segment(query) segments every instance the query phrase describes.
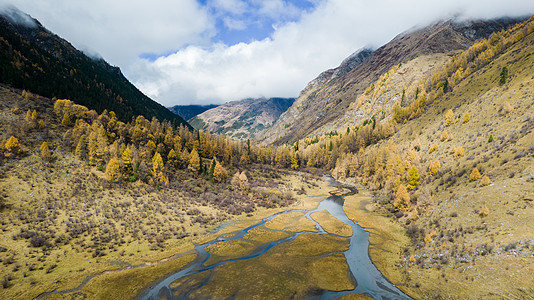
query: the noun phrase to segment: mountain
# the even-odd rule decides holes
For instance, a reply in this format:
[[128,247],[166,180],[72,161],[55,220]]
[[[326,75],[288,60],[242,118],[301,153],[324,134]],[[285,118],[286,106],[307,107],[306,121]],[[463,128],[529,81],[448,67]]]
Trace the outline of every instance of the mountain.
[[207,130],[208,132],[216,134],[224,134],[234,138],[244,140],[255,137],[256,135],[272,125],[284,111],[293,104],[295,98],[271,98],[269,99],[261,98],[259,99],[248,99],[229,102],[217,107],[206,111],[198,115],[190,120],[191,125],[197,129]]
[[[400,230],[382,234],[370,229],[370,257],[387,278],[415,300],[445,297],[463,299],[477,298],[494,299],[507,298],[532,299],[534,295],[533,280],[524,280],[534,269],[534,261],[526,259],[534,256],[532,233],[534,208],[534,116],[532,107],[534,103],[534,21],[533,17],[527,21],[473,42],[472,46],[449,55],[440,53],[422,55],[394,66],[369,83],[339,118],[321,128],[328,132],[299,140],[291,145],[281,145],[291,150],[292,165],[326,168],[339,181],[359,187],[361,193],[345,202],[372,212],[372,219],[387,215],[392,222],[384,222],[381,226],[395,225]],[[358,203],[367,194],[372,200]],[[365,221],[357,221],[367,228]],[[452,42],[443,38],[442,43]]]
[[122,121],[129,121],[138,114],[150,119],[156,117],[161,120],[168,120],[178,124],[189,126],[184,120],[145,95],[125,78],[118,67],[111,66],[101,58],[91,58],[75,48],[67,41],[52,33],[41,25],[38,21],[13,7],[6,7],[0,14],[0,63],[2,67],[0,71],[0,81],[13,87],[27,90],[47,97],[66,98],[101,113],[105,109],[115,112]]
[[460,22],[453,20],[439,22],[427,27],[413,29],[397,36],[390,42],[371,53],[367,49],[359,56],[363,59],[352,65],[352,69],[345,71],[346,67],[342,63],[338,68],[324,72],[306,86],[292,105],[275,123],[271,128],[263,132],[258,138],[266,143],[276,142],[278,144],[295,141],[299,139],[330,131],[333,127],[328,125],[349,117],[351,122],[368,118],[372,116],[361,111],[351,111],[354,115],[345,116],[351,105],[364,92],[367,87],[390,69],[401,64],[419,57],[426,57],[430,59],[422,65],[422,69],[429,71],[445,61],[447,57],[460,50],[465,50],[479,38],[486,37],[492,33],[506,28],[520,20],[506,18],[495,20],[485,20]]
[[190,120],[191,119],[197,115],[202,113],[210,109],[218,107],[220,105],[213,104],[209,104],[211,105],[178,105],[171,107],[169,107],[169,111],[170,110],[184,119],[186,120]]

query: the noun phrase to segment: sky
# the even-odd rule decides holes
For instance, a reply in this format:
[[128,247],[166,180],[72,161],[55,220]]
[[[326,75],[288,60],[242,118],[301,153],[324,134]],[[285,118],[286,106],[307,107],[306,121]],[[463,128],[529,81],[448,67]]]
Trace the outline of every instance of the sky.
[[338,66],[342,60],[362,47],[378,48],[405,30],[455,16],[465,18],[492,18],[504,16],[522,16],[534,14],[534,0],[495,1],[491,0],[451,0],[445,1],[423,0],[171,0],[0,0],[0,5],[13,5],[37,19],[47,28],[67,40],[90,56],[101,57],[113,65],[119,66],[127,78],[143,92],[165,106],[220,103],[252,97],[296,97],[306,84],[323,71]]

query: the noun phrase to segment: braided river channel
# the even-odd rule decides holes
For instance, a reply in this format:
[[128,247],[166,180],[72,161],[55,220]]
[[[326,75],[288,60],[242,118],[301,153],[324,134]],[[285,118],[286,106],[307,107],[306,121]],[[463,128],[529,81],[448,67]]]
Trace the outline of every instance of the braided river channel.
[[[294,242],[296,238],[303,234],[331,235],[340,238],[341,236],[328,232],[315,220],[310,216],[314,213],[325,211],[338,220],[352,227],[352,236],[343,238],[348,239],[350,246],[343,254],[350,271],[351,280],[354,284],[354,289],[338,291],[320,290],[307,295],[307,299],[335,299],[342,296],[352,294],[362,294],[377,299],[411,299],[385,278],[371,261],[368,251],[369,245],[369,233],[355,221],[348,218],[343,208],[345,200],[344,195],[331,193],[330,196],[323,196],[324,198],[314,210],[287,210],[274,214],[247,228],[220,235],[213,240],[196,246],[197,258],[188,265],[160,280],[144,290],[137,298],[145,300],[168,299],[191,299],[198,298],[198,290],[210,282],[212,276],[208,274],[215,269],[222,268],[226,265],[240,261],[248,261],[253,264],[255,259],[267,253],[274,247],[281,244]],[[211,264],[206,264],[212,255],[205,248],[216,244],[242,240],[246,240],[249,231],[263,226],[268,222],[277,218],[283,218],[287,214],[294,212],[304,212],[304,217],[315,223],[315,231],[308,231],[292,232],[289,236],[262,244],[240,257],[234,257],[223,259]],[[204,273],[208,273],[200,280],[196,280],[194,284],[188,283],[188,278]],[[269,298],[276,299],[281,297],[274,292]],[[357,189],[349,188],[352,194],[357,193]],[[209,295],[202,295],[201,298],[211,297]],[[241,288],[251,288],[247,284]],[[254,291],[248,291],[250,295],[254,295]],[[239,275],[234,279],[239,281]],[[292,264],[289,260],[286,264]]]

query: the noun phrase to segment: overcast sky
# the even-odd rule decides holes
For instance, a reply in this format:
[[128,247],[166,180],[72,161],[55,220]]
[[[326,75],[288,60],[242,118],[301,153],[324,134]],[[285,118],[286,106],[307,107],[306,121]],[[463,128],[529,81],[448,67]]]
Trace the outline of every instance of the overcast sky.
[[306,84],[324,70],[335,67],[345,58],[358,49],[366,46],[379,47],[410,27],[428,24],[436,20],[458,15],[471,18],[488,18],[534,14],[534,0],[513,0],[503,1],[481,0],[468,1],[462,0],[435,1],[425,0],[197,0],[0,0],[0,4],[12,4],[37,19],[46,27],[88,54],[104,57],[110,64],[120,66],[126,77],[145,93],[163,105],[219,103],[251,97],[296,97]]

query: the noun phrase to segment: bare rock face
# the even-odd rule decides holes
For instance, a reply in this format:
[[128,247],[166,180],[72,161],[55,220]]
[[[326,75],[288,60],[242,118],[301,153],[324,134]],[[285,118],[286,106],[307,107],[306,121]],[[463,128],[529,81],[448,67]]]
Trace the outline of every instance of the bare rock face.
[[[368,86],[393,67],[425,55],[441,54],[450,55],[457,51],[466,49],[479,38],[488,37],[491,33],[505,29],[521,20],[507,18],[495,20],[464,21],[460,22],[455,20],[442,21],[423,28],[415,28],[399,35],[385,45],[374,51],[367,49],[358,51],[343,61],[339,67],[325,71],[307,85],[293,104],[276,122],[273,126],[258,136],[258,140],[268,143],[282,144],[329,131],[329,124],[334,122],[343,116],[349,107]],[[371,117],[365,114],[361,114],[362,119]]]
[[269,99],[261,98],[259,99],[248,99],[229,102],[217,107],[208,110],[192,118],[190,122],[194,128],[204,130],[214,134],[224,134],[236,139],[244,140],[254,138],[259,133],[270,127],[286,109],[293,104],[295,98],[271,98]]

